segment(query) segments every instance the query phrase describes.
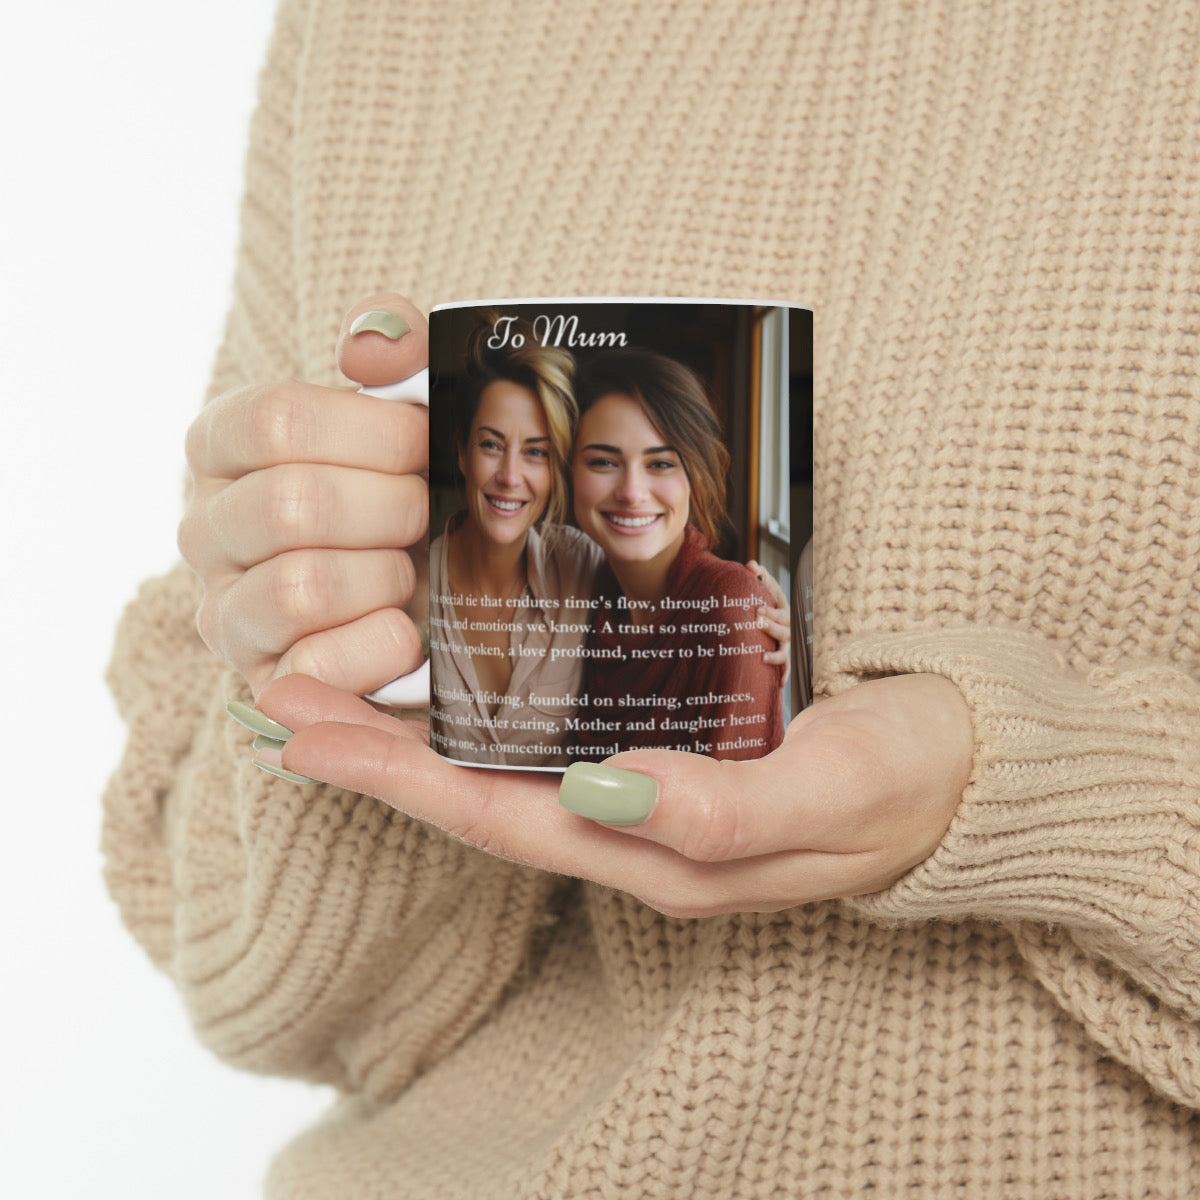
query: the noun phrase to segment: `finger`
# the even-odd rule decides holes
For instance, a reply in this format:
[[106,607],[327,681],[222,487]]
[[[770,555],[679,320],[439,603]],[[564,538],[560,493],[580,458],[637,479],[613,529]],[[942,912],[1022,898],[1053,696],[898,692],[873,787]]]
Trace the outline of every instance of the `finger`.
[[208,497],[195,499],[180,524],[178,541],[182,554],[199,574],[254,566],[286,551],[308,548],[353,549],[402,548],[413,544],[425,533],[428,517],[428,487],[418,475],[397,475],[318,464],[287,464],[254,471]]
[[427,730],[413,723],[399,723],[300,675],[273,682],[260,699],[260,710],[296,733],[285,744],[277,764],[294,773],[377,798],[467,844],[504,859],[617,888],[674,917],[701,917],[729,911],[770,911],[839,894],[845,873],[843,856],[817,853],[779,853],[737,862],[700,863],[687,859],[664,846],[624,837],[610,828],[579,820],[554,802],[554,781],[543,774],[485,771],[449,763],[427,745]]
[[[450,763],[428,745],[428,729],[383,715],[365,703],[304,676],[295,675],[273,681],[258,700],[262,712],[295,732],[284,748],[283,765],[289,770],[378,798],[471,844],[514,861],[543,864],[536,846],[546,844],[554,861],[575,861],[555,857],[552,848],[569,826],[569,816],[555,803],[556,778],[534,773],[483,771]],[[605,831],[593,825],[581,841],[603,839]]]
[[759,621],[759,628],[763,629],[770,637],[779,642],[791,642],[790,611],[786,608],[777,608],[763,605],[755,611]]
[[406,614],[395,608],[384,608],[339,626],[309,635],[291,646],[280,658],[273,673],[273,678],[289,674],[303,674],[355,695],[365,695],[417,669],[424,660],[424,643],[419,629]]
[[842,750],[841,743],[820,745],[809,733],[814,719],[806,712],[792,722],[781,745],[772,753],[753,761],[720,760],[679,751],[653,750],[624,752],[597,764],[577,763],[563,777],[561,801],[578,815],[609,824],[624,835],[650,840],[669,847],[691,861],[717,863],[794,850],[840,852],[860,848],[846,826],[854,826],[857,768],[829,769]]
[[721,862],[794,849],[800,843],[778,827],[760,790],[762,780],[753,763],[723,761],[679,751],[644,751],[620,753],[600,763],[575,763],[564,773],[559,802],[579,816],[604,823],[625,834],[659,843],[696,862]]
[[765,586],[770,596],[771,605],[785,613],[788,611],[788,603],[781,586],[776,578],[755,560],[750,560],[746,565]]
[[428,325],[422,313],[405,298],[393,293],[382,293],[364,299],[349,310],[342,324],[337,343],[337,358],[339,369],[346,377],[365,386],[379,386],[407,379],[428,365]]
[[213,482],[236,479],[251,472],[284,463],[322,463],[400,475],[420,473],[428,464],[428,417],[422,406],[398,404],[372,396],[293,381],[242,389],[222,395],[206,406],[189,429],[185,447],[189,464],[201,491]]
[[757,611],[759,626],[776,645],[764,652],[763,661],[769,665],[782,665],[785,669],[784,682],[790,665],[790,646],[791,638],[790,609],[779,582],[757,560],[748,560],[745,566],[764,587],[769,594],[770,604],[760,606]]
[[767,650],[764,654],[764,662],[773,665],[787,665],[790,659],[791,630],[788,610],[765,607],[758,608],[759,626],[776,645],[773,649]]
[[303,729],[321,722],[343,723],[378,729],[390,735],[415,738],[419,742],[428,742],[428,725],[424,722],[402,721],[377,709],[359,695],[298,673],[273,679],[263,690],[257,701],[258,709],[291,731]]
[[644,822],[613,827],[626,836],[651,839],[698,861],[728,861],[792,849],[828,853],[867,864],[861,879],[843,879],[847,895],[879,880],[890,881],[928,856],[943,836],[968,781],[973,753],[971,717],[956,686],[933,675],[911,675],[868,681],[801,713],[791,722],[781,746],[763,758],[748,762],[721,762],[679,752],[645,751],[620,754],[600,764],[575,764],[564,776],[563,787],[573,811],[595,820],[606,820],[622,800],[653,783],[653,801]]
[[302,638],[342,625],[382,608],[402,608],[411,594],[413,575],[411,563],[404,551],[382,550],[343,551],[315,549],[291,551],[264,562],[237,577],[225,590],[204,596],[198,619],[201,634],[214,650],[250,679],[252,674],[260,679],[272,673],[279,657]]
[[663,875],[679,857],[663,847],[626,840],[598,825],[580,822],[555,802],[557,779],[542,773],[481,770],[450,763],[428,745],[427,734],[413,723],[394,722],[375,712],[369,718],[315,681],[298,675],[274,681],[260,698],[259,709],[295,732],[282,749],[281,764],[289,771],[377,798],[465,843],[508,860],[625,889]]
[[775,912],[798,905],[879,890],[891,881],[869,856],[810,851],[794,851],[726,862],[698,863],[668,851],[652,878],[647,876],[648,861],[632,860],[631,879],[615,884],[665,915],[692,920],[733,912]]

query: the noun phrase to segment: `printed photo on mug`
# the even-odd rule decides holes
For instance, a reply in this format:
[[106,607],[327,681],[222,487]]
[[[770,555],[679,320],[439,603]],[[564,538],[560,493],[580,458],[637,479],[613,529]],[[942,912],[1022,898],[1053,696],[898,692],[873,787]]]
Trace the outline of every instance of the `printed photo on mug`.
[[806,583],[798,569],[812,530],[812,313],[808,308],[767,302],[670,299],[501,300],[437,306],[430,320],[430,642],[432,746],[449,759],[474,766],[557,771],[630,749],[666,748],[730,759],[757,759],[778,746],[790,716],[809,701],[811,689],[811,570]]

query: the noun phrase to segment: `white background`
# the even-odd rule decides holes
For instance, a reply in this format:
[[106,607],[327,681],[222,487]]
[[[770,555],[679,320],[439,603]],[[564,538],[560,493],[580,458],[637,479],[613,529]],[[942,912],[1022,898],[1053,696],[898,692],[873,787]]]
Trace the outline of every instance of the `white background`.
[[254,1198],[271,1153],[327,1103],[327,1095],[301,1085],[240,1075],[197,1046],[173,991],[123,929],[100,881],[99,796],[121,750],[123,734],[102,679],[115,621],[140,579],[172,564],[183,474],[182,437],[202,395],[229,296],[246,131],[272,13],[272,0],[208,0],[203,4],[163,4],[161,0],[65,1],[13,8],[0,41],[0,440],[5,538],[0,579],[4,771],[0,856],[3,1049],[0,1112],[0,1194],[9,1198]]

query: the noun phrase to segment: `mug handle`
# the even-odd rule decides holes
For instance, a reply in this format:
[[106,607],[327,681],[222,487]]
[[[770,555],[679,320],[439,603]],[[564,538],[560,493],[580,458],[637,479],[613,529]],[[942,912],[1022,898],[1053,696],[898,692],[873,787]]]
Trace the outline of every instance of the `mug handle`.
[[[428,705],[430,700],[430,666],[428,656],[417,670],[380,687],[367,695],[366,699],[394,707],[423,707]],[[407,379],[390,384],[359,388],[361,393],[395,401],[419,404],[429,407],[429,373],[426,367]]]

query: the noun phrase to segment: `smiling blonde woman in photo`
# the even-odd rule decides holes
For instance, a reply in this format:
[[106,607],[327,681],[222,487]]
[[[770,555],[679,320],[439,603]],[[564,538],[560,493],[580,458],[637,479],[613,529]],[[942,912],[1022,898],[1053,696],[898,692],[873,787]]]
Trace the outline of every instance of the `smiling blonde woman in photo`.
[[431,729],[434,744],[451,759],[494,765],[565,768],[564,726],[574,712],[582,675],[582,657],[569,652],[583,645],[583,625],[562,619],[565,599],[588,594],[600,557],[594,542],[563,523],[567,506],[566,468],[577,412],[573,390],[574,360],[567,351],[540,344],[522,321],[516,327],[527,335],[490,349],[495,319],[482,321],[469,338],[465,375],[456,392],[454,452],[465,504],[430,547],[430,640],[434,695]]

